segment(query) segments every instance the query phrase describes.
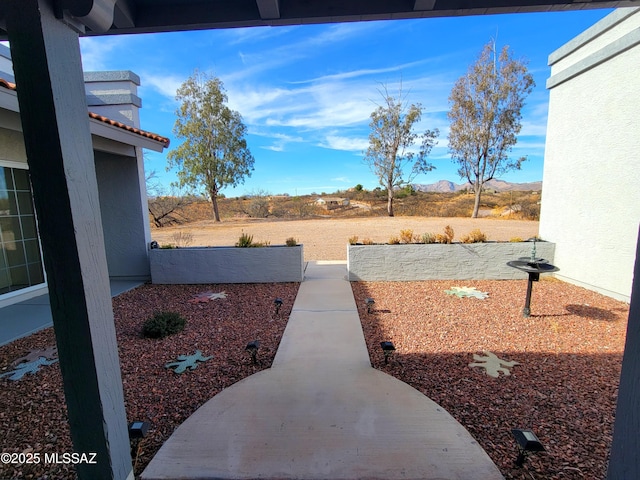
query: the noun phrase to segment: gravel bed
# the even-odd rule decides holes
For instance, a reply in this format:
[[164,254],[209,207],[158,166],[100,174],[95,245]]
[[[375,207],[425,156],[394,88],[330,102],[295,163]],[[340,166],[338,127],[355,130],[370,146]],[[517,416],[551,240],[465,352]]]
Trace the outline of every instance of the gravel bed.
[[[508,479],[605,479],[629,305],[559,281],[544,280],[534,285],[531,318],[521,317],[526,281],[481,281],[381,282],[352,284],[373,366],[401,379],[442,405],[471,432]],[[113,299],[128,421],[145,420],[153,424],[135,467],[139,474],[164,441],[197,408],[227,386],[271,365],[297,292],[298,284],[257,285],[143,286]],[[56,363],[16,382],[0,378],[0,452],[71,452],[60,369]],[[159,309],[176,310],[188,320],[183,332],[161,340],[143,339],[140,334],[142,322]],[[64,465],[0,465],[0,478],[75,479],[74,468]],[[30,350],[54,344],[53,329],[47,329],[0,348],[0,372],[10,370],[10,363]],[[510,429],[533,428],[548,451],[531,456],[520,470],[512,465],[517,453]],[[508,377],[492,378],[468,366],[474,355],[489,350],[503,359],[519,361]],[[179,356],[198,350],[215,358],[180,376],[162,367]],[[453,286],[469,286],[490,294],[486,300],[453,297],[443,292]],[[228,298],[202,303],[190,303],[196,293],[225,291]],[[253,365],[243,347],[252,339],[260,339],[259,365]],[[378,343],[384,340],[393,341],[398,351],[386,366]],[[278,317],[274,317],[273,298],[282,297],[285,303]],[[375,312],[366,314],[365,297],[375,298]]]
[[[116,297],[113,301],[127,416],[127,421],[142,420],[152,423],[143,445],[134,471],[139,474],[171,433],[199,407],[223,389],[260,370],[270,367],[284,330],[299,284],[193,285],[186,286],[145,285]],[[18,382],[0,378],[0,452],[64,453],[72,451],[60,369],[57,363],[43,368],[35,375],[27,375]],[[187,321],[184,331],[162,339],[146,339],[141,336],[142,323],[160,309],[179,312]],[[68,465],[0,465],[0,479],[22,478],[70,479],[77,478],[74,469]],[[10,363],[32,350],[54,345],[54,330],[49,328],[0,348],[0,374],[11,369]],[[195,371],[176,374],[164,368],[164,364],[176,360],[178,355],[194,353],[198,349],[213,359],[199,365]],[[205,291],[226,292],[227,298],[201,303],[190,303],[194,296]],[[259,339],[258,365],[254,365],[244,349],[247,342]],[[277,297],[283,298],[283,305],[276,317],[273,301]]]
[[[609,455],[629,305],[575,286],[552,279],[544,279],[533,286],[532,315],[524,319],[522,313],[527,281],[478,281],[372,282],[354,283],[353,287],[372,363],[375,367],[406,382],[442,406],[464,425],[487,452],[507,479],[605,479]],[[517,450],[511,428],[532,428],[546,448],[546,452],[529,456],[522,469],[514,466]],[[501,359],[517,361],[509,376],[489,377],[482,368],[468,366],[474,361],[473,354],[481,355],[485,351],[493,352]],[[462,298],[444,293],[453,286],[468,286],[489,294],[488,299]],[[397,351],[387,365],[380,347],[381,341],[393,341]],[[369,315],[363,300],[368,297],[375,298],[375,310]]]

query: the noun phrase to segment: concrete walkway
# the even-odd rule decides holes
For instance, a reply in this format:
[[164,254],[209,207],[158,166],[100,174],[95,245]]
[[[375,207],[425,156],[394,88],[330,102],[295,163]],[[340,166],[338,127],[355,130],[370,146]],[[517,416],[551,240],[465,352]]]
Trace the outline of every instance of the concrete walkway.
[[468,432],[443,409],[416,390],[394,378],[371,367],[360,322],[344,263],[314,262],[307,269],[272,367],[246,379],[221,392],[200,408],[175,431],[142,474],[143,480],[190,478],[199,479],[476,479],[490,480],[503,478],[496,466]]

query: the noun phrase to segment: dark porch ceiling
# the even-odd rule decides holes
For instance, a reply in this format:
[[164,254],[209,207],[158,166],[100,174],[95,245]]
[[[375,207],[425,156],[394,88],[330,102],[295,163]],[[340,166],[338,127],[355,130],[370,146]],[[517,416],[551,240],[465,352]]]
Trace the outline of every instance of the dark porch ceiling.
[[[434,17],[527,12],[537,12],[639,6],[640,0],[611,1],[607,0],[351,0],[51,0],[60,17],[65,16],[71,23],[78,22],[80,30],[86,25],[86,35],[129,33],[138,33],[236,27],[303,24]],[[0,1],[0,37],[6,37],[2,28],[3,7]]]

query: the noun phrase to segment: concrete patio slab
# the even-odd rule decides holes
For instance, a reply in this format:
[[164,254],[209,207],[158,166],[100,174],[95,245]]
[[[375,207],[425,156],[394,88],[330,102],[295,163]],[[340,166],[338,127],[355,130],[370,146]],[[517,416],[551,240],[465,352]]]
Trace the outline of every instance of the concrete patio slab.
[[[10,343],[20,338],[25,337],[43,329],[48,328],[53,326],[49,295],[43,294],[18,303],[0,308],[0,346]],[[124,292],[132,289],[144,283],[140,281],[122,280],[110,280],[111,295],[114,297]]]

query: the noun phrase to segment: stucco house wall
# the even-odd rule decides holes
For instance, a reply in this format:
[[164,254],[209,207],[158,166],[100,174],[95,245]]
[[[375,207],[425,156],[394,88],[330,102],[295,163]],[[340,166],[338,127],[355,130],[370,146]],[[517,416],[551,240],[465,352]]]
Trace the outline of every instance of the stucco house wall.
[[[142,147],[159,151],[166,147],[161,137],[140,130],[138,109],[143,105],[136,91],[141,79],[130,71],[85,72],[85,85],[88,108],[95,115],[90,118],[95,168],[109,277],[113,280],[143,281],[150,279],[148,249],[151,238],[149,228]],[[29,167],[26,156],[16,92],[8,84],[0,86],[0,170],[0,175],[7,174],[7,169],[27,171]],[[12,265],[7,266],[7,255],[14,255],[0,250],[0,286],[0,308],[47,292],[46,278],[32,275],[27,286],[23,286],[12,275]],[[0,211],[0,247],[11,249],[12,239],[17,235],[12,231],[22,220],[15,220],[15,214]],[[10,51],[0,44],[0,79],[12,81]],[[0,185],[0,205],[3,197],[6,204],[6,182]],[[31,246],[33,239],[17,237]],[[112,121],[120,123],[115,126]]]
[[557,276],[565,280],[625,301],[630,299],[640,212],[640,7],[617,10],[550,55],[551,75],[547,82],[550,95],[544,167],[540,230],[541,237],[556,244],[554,263],[561,269]]

